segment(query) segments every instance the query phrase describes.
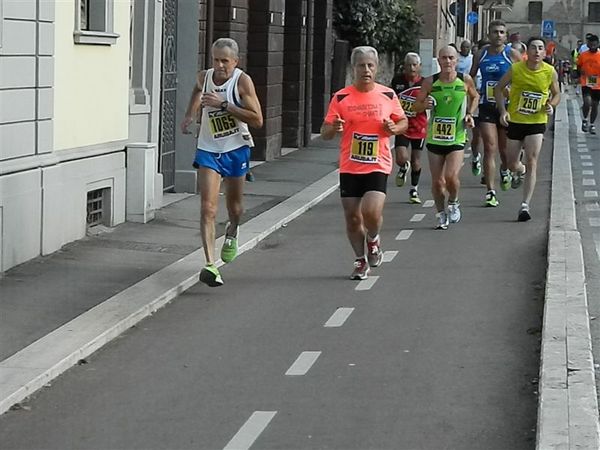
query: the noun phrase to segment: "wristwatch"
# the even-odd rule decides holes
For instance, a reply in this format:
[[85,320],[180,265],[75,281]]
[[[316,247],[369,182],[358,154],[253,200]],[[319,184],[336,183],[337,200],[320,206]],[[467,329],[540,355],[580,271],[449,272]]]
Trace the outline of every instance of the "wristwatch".
[[224,111],[227,109],[229,102],[226,100],[224,101],[220,104],[220,108],[223,112]]

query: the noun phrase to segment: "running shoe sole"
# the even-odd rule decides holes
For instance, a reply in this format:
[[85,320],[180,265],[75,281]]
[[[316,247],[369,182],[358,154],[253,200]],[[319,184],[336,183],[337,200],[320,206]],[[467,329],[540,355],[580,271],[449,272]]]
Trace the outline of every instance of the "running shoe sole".
[[219,287],[224,284],[222,279],[218,271],[216,274],[206,268],[203,268],[200,273],[199,280],[210,287]]
[[528,210],[521,210],[518,215],[518,221],[521,222],[525,222],[531,219],[531,216]]
[[368,269],[363,273],[362,274],[356,273],[352,273],[350,277],[351,280],[364,280],[368,278],[369,269]]

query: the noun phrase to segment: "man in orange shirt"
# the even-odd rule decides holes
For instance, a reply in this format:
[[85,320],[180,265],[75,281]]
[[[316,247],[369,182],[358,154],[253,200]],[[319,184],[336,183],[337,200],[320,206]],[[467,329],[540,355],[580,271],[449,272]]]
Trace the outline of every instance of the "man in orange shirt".
[[[351,62],[354,78],[353,84],[342,89],[334,94],[321,129],[321,137],[325,140],[329,140],[341,134],[339,161],[340,193],[346,224],[347,235],[356,257],[353,271],[350,278],[354,280],[363,280],[367,278],[370,268],[382,264],[383,256],[379,234],[383,219],[383,209],[386,196],[387,179],[393,167],[393,161],[390,145],[390,136],[402,134],[408,127],[408,121],[394,90],[375,82],[379,60],[377,50],[368,46],[359,46],[352,51]],[[365,243],[368,249],[365,257]]]
[[[577,65],[580,75],[580,81],[582,88],[583,105],[582,110],[583,114],[582,131],[587,133],[588,129],[591,134],[596,134],[594,123],[598,113],[598,106],[600,99],[600,52],[598,52],[599,42],[598,36],[592,35],[588,40],[588,50],[580,54],[577,60]],[[591,109],[591,114],[588,121],[588,117]]]

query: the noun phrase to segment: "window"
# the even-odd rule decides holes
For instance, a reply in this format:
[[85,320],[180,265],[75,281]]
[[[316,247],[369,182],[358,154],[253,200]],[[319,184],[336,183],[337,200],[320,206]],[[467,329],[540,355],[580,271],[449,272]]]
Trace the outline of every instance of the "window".
[[91,44],[110,45],[115,44],[119,35],[113,32],[114,10],[114,0],[75,0],[76,9],[75,12],[75,19],[74,42],[80,44]]
[[591,22],[600,22],[600,2],[589,2],[588,7],[588,21]]
[[528,19],[529,23],[541,24],[543,18],[542,14],[543,2],[541,1],[530,1],[528,5]]

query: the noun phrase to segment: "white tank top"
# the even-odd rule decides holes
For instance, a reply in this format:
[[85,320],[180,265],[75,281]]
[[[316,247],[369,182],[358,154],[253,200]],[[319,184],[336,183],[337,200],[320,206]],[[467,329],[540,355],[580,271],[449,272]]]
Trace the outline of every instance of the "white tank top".
[[[226,111],[206,106],[202,108],[201,124],[196,148],[215,153],[222,153],[234,150],[244,146],[254,147],[253,140],[246,123],[239,120]],[[226,100],[231,104],[242,107],[240,96],[238,90],[238,80],[244,72],[236,67],[231,77],[223,85],[215,85],[213,81],[214,69],[209,69],[206,73],[202,92],[214,92],[220,95],[224,101]]]

